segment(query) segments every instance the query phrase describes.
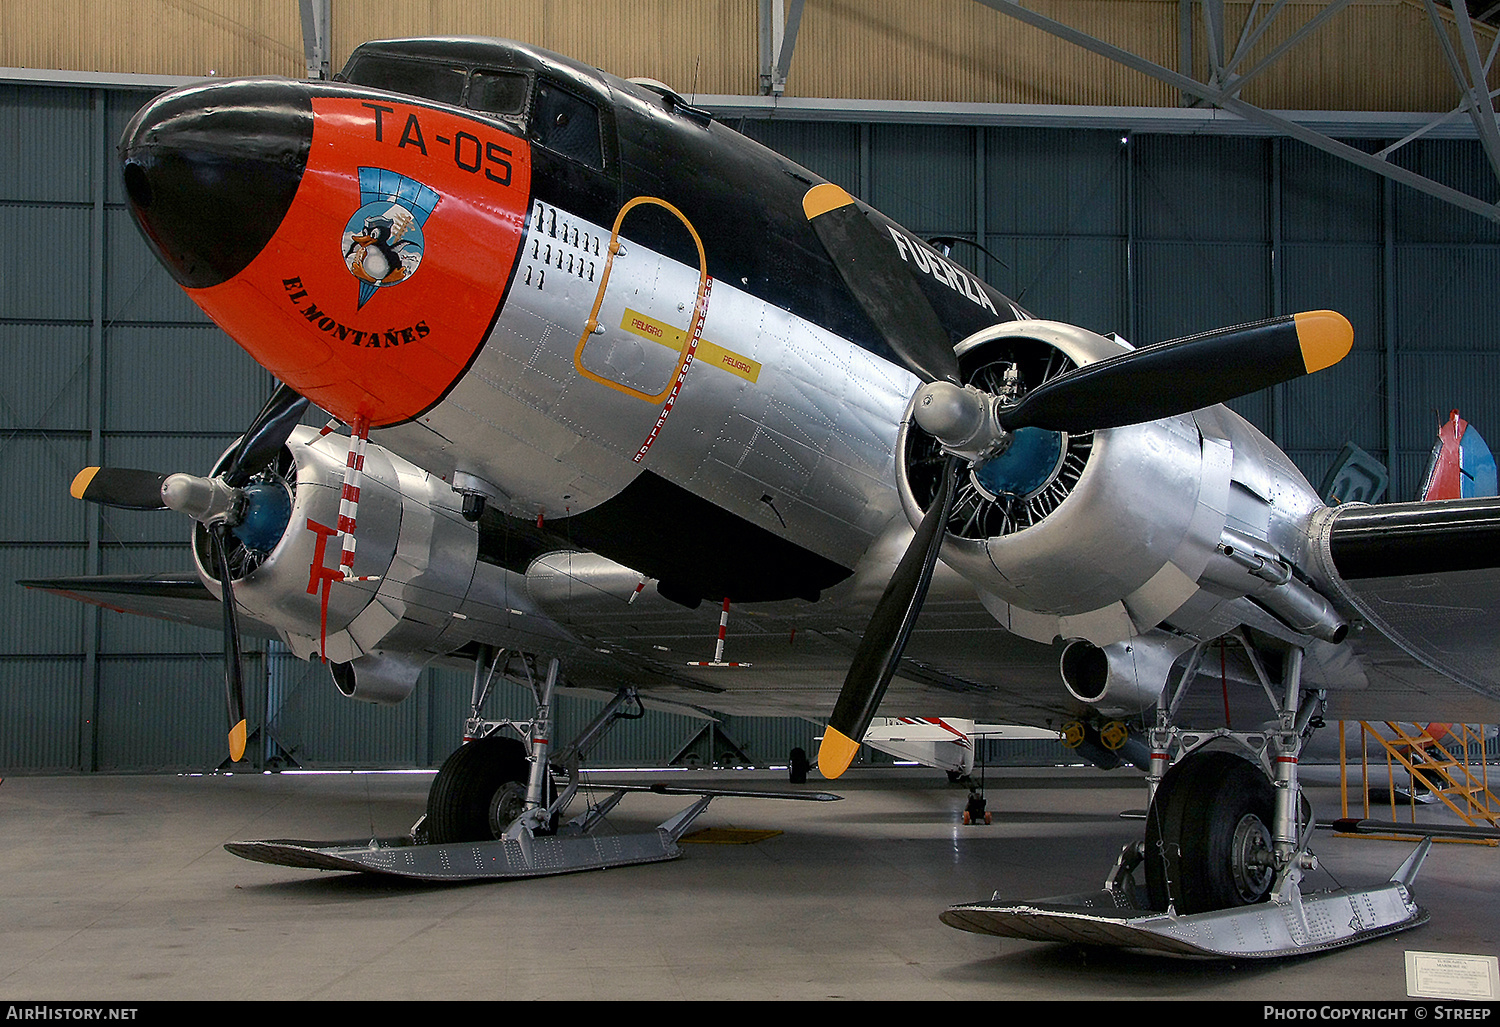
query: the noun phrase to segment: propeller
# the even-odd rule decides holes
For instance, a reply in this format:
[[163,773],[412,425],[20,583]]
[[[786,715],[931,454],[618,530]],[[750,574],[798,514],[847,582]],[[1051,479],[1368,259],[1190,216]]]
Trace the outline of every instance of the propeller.
[[229,530],[223,522],[207,527],[216,572],[221,588],[225,645],[225,679],[226,701],[230,725],[228,743],[231,760],[237,762],[243,758],[247,737],[247,723],[245,715],[244,685],[236,606],[232,590],[233,578],[230,567],[225,536]]
[[212,479],[184,473],[167,474],[128,468],[87,467],[78,473],[69,489],[75,498],[111,507],[134,510],[172,510],[189,515],[204,525],[222,600],[225,643],[225,691],[230,724],[228,744],[231,761],[242,760],[247,740],[243,673],[232,572],[229,560],[230,534],[237,534],[246,544],[274,543],[291,511],[284,491],[278,486],[253,485],[250,480],[273,461],[308,407],[308,400],[284,384],[279,386],[243,435],[222,472]]
[[309,401],[285,384],[280,384],[242,437],[238,446],[222,477],[231,487],[243,487],[253,475],[272,462],[306,411]]
[[1009,388],[996,395],[962,383],[951,338],[895,246],[845,190],[825,182],[804,194],[804,213],[838,273],[891,352],[924,382],[915,396],[913,419],[949,453],[940,490],[878,603],[854,657],[819,751],[819,769],[829,778],[846,770],[895,670],[925,596],[942,539],[961,462],[976,469],[1002,456],[1027,430],[1072,434],[1139,423],[1212,405],[1337,364],[1352,348],[1353,327],[1336,311],[1317,311],[1277,317],[1146,346],[1063,373],[1019,396]]
[[818,756],[819,770],[830,778],[839,776],[849,766],[896,670],[909,635],[926,594],[937,561],[954,498],[959,459],[951,456],[944,464],[938,496],[921,521],[913,539],[877,603],[826,728]]
[[947,332],[904,262],[844,190],[830,183],[813,187],[804,197],[804,211],[843,281],[889,347],[911,371],[928,382],[941,380],[959,385],[959,365]]

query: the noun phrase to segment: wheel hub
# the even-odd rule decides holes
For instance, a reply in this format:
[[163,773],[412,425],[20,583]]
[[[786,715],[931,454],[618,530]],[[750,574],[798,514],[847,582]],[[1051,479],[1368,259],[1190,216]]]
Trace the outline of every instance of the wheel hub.
[[496,838],[502,838],[510,826],[526,809],[526,784],[516,781],[507,781],[496,790],[490,804],[489,819],[492,836]]
[[1258,901],[1269,891],[1274,874],[1274,857],[1270,832],[1262,820],[1253,813],[1242,817],[1235,828],[1231,850],[1231,874],[1235,889],[1246,904]]

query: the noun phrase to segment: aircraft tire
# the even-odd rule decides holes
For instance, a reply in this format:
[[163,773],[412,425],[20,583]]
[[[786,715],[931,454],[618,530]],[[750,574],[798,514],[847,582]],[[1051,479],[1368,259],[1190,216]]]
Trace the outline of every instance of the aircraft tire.
[[1152,909],[1165,910],[1170,901],[1180,915],[1229,908],[1261,902],[1269,895],[1275,875],[1263,863],[1270,847],[1274,810],[1274,787],[1261,768],[1230,752],[1209,752],[1190,756],[1168,770],[1148,814],[1146,841],[1146,872],[1148,896]]
[[448,757],[435,777],[429,793],[425,826],[429,843],[435,844],[489,840],[497,836],[491,822],[491,809],[497,794],[509,784],[526,782],[529,776],[529,765],[523,744],[518,739],[494,736],[466,743]]

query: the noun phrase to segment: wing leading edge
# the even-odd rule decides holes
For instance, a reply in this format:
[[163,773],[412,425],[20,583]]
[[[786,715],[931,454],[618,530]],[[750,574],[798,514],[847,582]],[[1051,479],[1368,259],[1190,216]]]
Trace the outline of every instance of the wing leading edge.
[[[222,627],[222,607],[219,600],[193,572],[124,576],[108,575],[67,577],[17,581],[19,585],[119,612],[141,615],[168,621],[217,630]],[[241,610],[239,614],[243,631],[259,636],[276,637],[276,631]]]

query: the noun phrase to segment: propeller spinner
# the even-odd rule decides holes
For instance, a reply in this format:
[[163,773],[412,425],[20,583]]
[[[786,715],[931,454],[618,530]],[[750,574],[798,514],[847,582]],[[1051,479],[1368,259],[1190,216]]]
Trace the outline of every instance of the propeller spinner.
[[905,263],[849,194],[837,186],[823,183],[804,195],[804,213],[843,281],[894,354],[924,382],[915,397],[913,417],[949,454],[941,487],[877,605],[852,662],[820,748],[819,768],[826,777],[838,777],[847,769],[894,673],[926,594],[948,520],[958,468],[965,463],[983,476],[988,465],[998,469],[1012,447],[1045,447],[1048,434],[1085,432],[1139,423],[1205,407],[1324,369],[1342,359],[1352,347],[1353,327],[1336,311],[1319,311],[1283,316],[1142,347],[1062,374],[1020,395],[1009,389],[994,394],[960,382],[952,340]]
[[233,534],[250,547],[270,548],[280,536],[290,515],[290,499],[280,486],[255,483],[250,479],[273,461],[307,408],[308,400],[281,384],[247,430],[221,474],[210,479],[186,473],[165,474],[137,469],[90,467],[78,472],[69,491],[75,498],[112,507],[135,510],[172,510],[189,515],[205,526],[222,599],[225,642],[225,687],[229,721],[228,744],[231,761],[243,759],[247,738],[243,675],[228,537]]

